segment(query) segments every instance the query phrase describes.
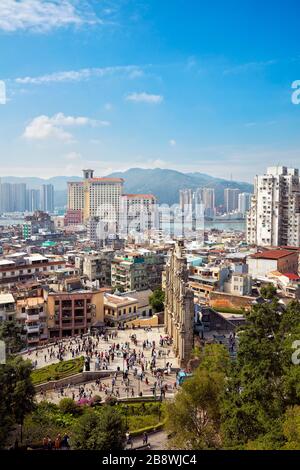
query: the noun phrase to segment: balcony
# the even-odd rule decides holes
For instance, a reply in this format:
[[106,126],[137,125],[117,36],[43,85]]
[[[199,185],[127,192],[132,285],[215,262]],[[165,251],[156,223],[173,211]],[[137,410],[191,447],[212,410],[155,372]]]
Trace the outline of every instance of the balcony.
[[40,331],[40,326],[38,325],[30,326],[26,325],[28,326],[25,326],[25,330],[27,331],[27,334],[35,333],[39,333]]
[[39,314],[28,315],[27,313],[26,323],[31,322],[35,322],[39,321],[40,317],[39,318]]
[[38,343],[39,341],[39,336],[32,336],[27,338],[27,342],[30,344],[34,343]]

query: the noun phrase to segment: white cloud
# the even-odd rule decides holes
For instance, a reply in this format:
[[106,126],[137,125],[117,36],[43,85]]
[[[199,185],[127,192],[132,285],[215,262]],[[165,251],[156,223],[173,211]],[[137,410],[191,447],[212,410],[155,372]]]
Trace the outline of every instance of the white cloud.
[[131,70],[133,71],[129,73],[129,78],[132,79],[139,78],[144,76],[144,74],[143,70],[139,69],[135,69],[137,70]]
[[162,102],[164,98],[162,95],[159,95],[149,94],[145,92],[139,93],[134,92],[129,94],[125,97],[126,101],[129,101],[139,103],[158,104],[162,103]]
[[104,105],[104,109],[107,111],[111,111],[113,109],[113,105],[111,103],[107,103]]
[[172,139],[170,141],[169,139],[169,144],[171,147],[175,147],[177,144],[176,140]]
[[29,76],[16,78],[15,82],[19,84],[39,85],[44,84],[62,82],[77,82],[87,80],[94,77],[102,78],[102,77],[115,75],[117,74],[124,75],[131,78],[133,73],[137,74],[142,71],[139,66],[131,65],[126,66],[115,66],[99,68],[88,68],[76,70],[54,72],[54,73],[33,77]]
[[73,138],[72,134],[64,129],[66,127],[101,126],[107,126],[111,123],[107,121],[99,121],[84,117],[80,117],[66,116],[62,113],[58,113],[52,117],[46,115],[42,115],[35,118],[29,123],[25,129],[23,136],[24,137],[29,140],[46,140],[51,138],[67,142],[71,142]]
[[228,68],[223,71],[223,75],[228,75],[252,72],[256,72],[264,69],[264,68],[277,63],[277,60],[266,60],[268,61],[252,62],[246,63],[234,66],[232,66]]
[[81,159],[81,154],[77,152],[71,152],[67,154],[63,157],[67,160],[70,161],[76,161]]
[[46,32],[50,30],[71,25],[76,26],[80,26],[84,24],[95,24],[103,22],[94,14],[87,2],[81,0],[81,6],[79,7],[77,2],[73,0],[0,0],[0,30],[8,32],[13,32],[19,30],[29,30],[37,32]]
[[4,81],[0,81],[0,104],[1,104],[5,105],[7,101],[6,94],[6,86]]

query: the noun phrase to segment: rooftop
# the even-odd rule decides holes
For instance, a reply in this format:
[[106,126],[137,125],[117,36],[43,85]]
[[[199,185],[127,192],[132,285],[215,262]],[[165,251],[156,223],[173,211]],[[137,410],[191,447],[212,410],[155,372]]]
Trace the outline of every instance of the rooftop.
[[283,275],[287,277],[288,277],[288,279],[292,281],[296,281],[300,280],[300,276],[298,274],[292,273],[284,273]]
[[103,177],[99,177],[97,178],[93,178],[88,181],[95,182],[100,182],[117,183],[123,183],[124,181],[124,179],[122,178],[115,178]]
[[133,298],[127,296],[125,297],[117,296],[119,295],[109,294],[107,293],[106,295],[105,293],[104,300],[107,302],[111,304],[118,305],[125,305],[130,304],[137,303],[137,300]]
[[155,196],[152,194],[126,194],[122,197],[133,198],[138,198],[151,199],[155,199]]
[[268,250],[270,251],[265,251],[254,254],[250,256],[250,258],[255,259],[266,259],[275,260],[279,259],[295,254],[295,252],[286,250]]
[[21,299],[17,301],[17,305],[21,307],[26,306],[30,307],[34,307],[44,304],[44,298],[42,297],[29,297],[25,299]]
[[15,301],[15,300],[12,294],[8,293],[4,293],[0,294],[0,305],[8,304],[10,303],[14,303]]

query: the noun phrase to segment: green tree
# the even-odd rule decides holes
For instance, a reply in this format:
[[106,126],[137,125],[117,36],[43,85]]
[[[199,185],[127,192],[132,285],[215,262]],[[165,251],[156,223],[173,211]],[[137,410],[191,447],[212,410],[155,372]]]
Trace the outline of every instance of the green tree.
[[201,449],[212,449],[221,447],[220,432],[221,417],[220,412],[221,401],[226,381],[226,375],[229,365],[229,355],[223,345],[212,344],[214,345],[207,345],[201,355],[201,362],[199,366],[196,370],[193,377],[188,379],[177,394],[174,401],[166,406],[166,417],[167,415],[166,427],[171,436],[171,444],[174,448],[192,450]]
[[275,298],[277,294],[277,290],[276,288],[273,284],[269,284],[265,286],[264,286],[260,289],[260,293],[263,298],[270,300]]
[[59,408],[62,413],[66,414],[70,414],[74,416],[81,414],[82,408],[78,405],[75,402],[75,401],[70,398],[64,398],[60,400],[59,404]]
[[157,288],[149,297],[149,302],[155,312],[162,312],[164,309],[164,305],[165,295],[164,291],[160,288]]
[[25,345],[22,339],[22,327],[13,320],[11,321],[7,321],[1,322],[0,327],[0,340],[4,341],[6,345],[6,350],[8,355],[10,355],[19,352]]
[[300,306],[298,302],[291,302],[284,312],[275,299],[273,302],[253,307],[251,311],[246,314],[247,322],[244,328],[239,334],[239,345],[237,361],[233,366],[227,380],[227,386],[222,407],[222,429],[225,445],[231,447],[253,445],[259,448],[279,448],[284,442],[281,423],[283,415],[289,406],[300,404],[300,367],[292,362],[292,345],[294,340],[300,338],[300,329],[299,325],[300,313]]
[[125,432],[126,432],[124,420],[116,408],[109,406],[104,406],[98,411],[88,410],[84,415],[79,418],[73,430],[72,443],[72,448],[84,450],[108,450],[112,451],[123,450],[125,443]]
[[23,425],[25,416],[34,409],[34,399],[35,391],[31,381],[31,377],[32,365],[30,361],[25,361],[20,357],[10,358],[6,364],[0,366],[0,381],[1,385],[0,390],[0,420],[1,424],[0,429],[0,448],[4,447],[8,437],[9,432],[15,424]]
[[300,450],[300,406],[295,406],[287,409],[287,410],[284,416],[283,423],[283,432],[285,439],[286,437],[286,442],[283,448],[287,450]]

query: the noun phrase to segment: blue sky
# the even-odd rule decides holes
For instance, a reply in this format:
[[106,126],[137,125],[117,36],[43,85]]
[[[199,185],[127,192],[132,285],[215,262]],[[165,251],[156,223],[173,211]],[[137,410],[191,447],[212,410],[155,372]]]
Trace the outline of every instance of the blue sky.
[[35,176],[78,175],[83,167],[93,167],[99,176],[133,167],[177,169],[184,172],[198,171],[221,177],[252,181],[253,176],[264,171],[267,165],[278,164],[300,166],[300,106],[292,103],[292,83],[300,79],[299,0],[275,0],[271,3],[254,0],[113,0],[0,0],[0,78],[6,85],[6,104],[0,104],[0,153],[1,175]]

